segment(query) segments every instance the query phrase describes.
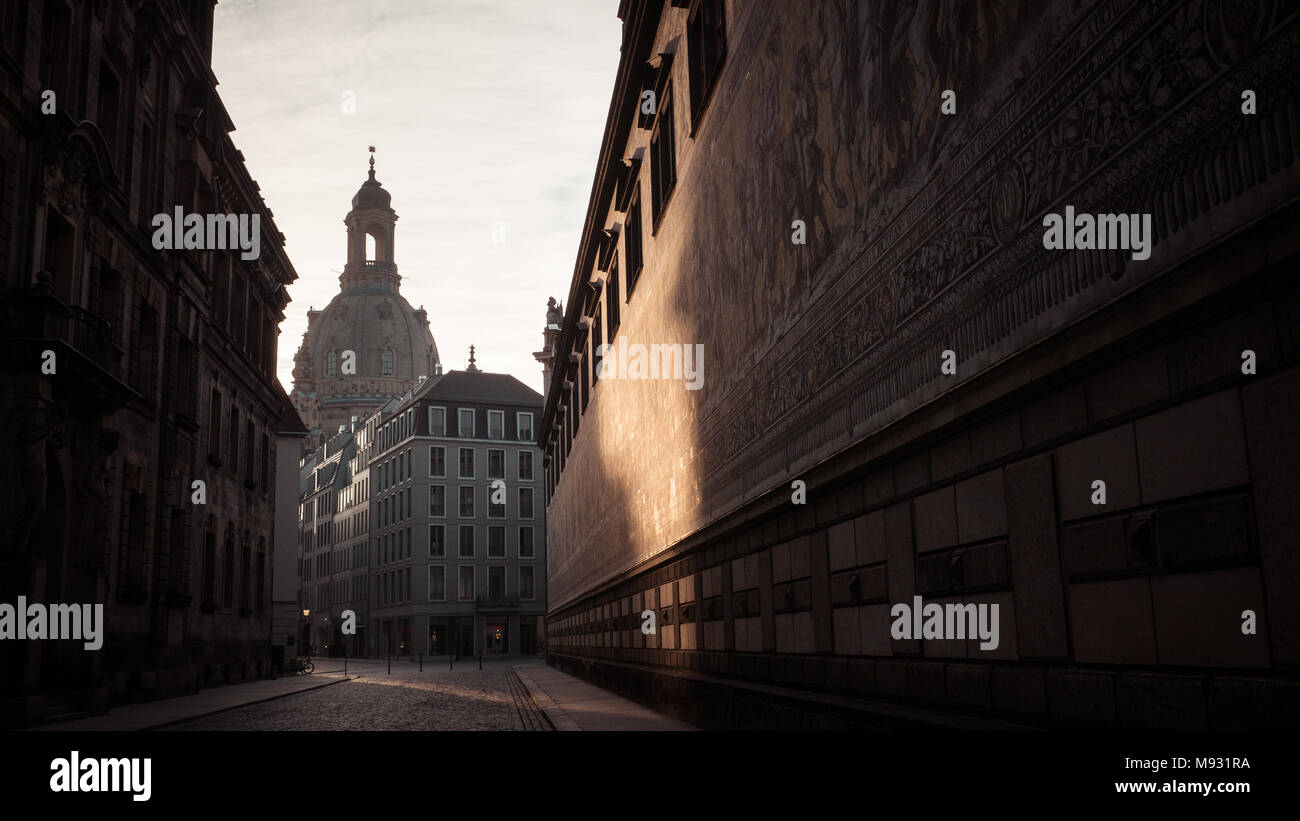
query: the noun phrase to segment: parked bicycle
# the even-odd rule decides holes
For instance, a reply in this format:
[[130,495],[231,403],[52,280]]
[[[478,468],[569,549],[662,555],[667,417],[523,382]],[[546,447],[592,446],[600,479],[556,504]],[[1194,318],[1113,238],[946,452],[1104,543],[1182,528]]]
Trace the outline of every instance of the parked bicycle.
[[310,674],[314,672],[315,668],[310,658],[304,657],[295,657],[290,666],[291,671],[298,675]]

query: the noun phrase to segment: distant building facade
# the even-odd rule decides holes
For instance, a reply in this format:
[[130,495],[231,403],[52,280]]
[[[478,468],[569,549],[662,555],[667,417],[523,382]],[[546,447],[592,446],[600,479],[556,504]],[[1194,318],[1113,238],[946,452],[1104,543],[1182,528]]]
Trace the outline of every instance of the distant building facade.
[[301,470],[302,492],[299,527],[302,539],[301,577],[304,648],[301,655],[327,654],[334,646],[334,652],[340,652],[334,633],[339,627],[338,615],[346,607],[337,576],[345,567],[341,544],[345,543],[344,528],[352,522],[351,517],[340,516],[340,507],[348,501],[353,461],[356,454],[356,433],[351,426],[338,432],[304,460]]
[[[1295,726],[1300,635],[1300,518],[1300,367],[1298,105],[1294,58],[1300,9],[1271,1],[1241,7],[1239,16],[1197,2],[891,4],[625,0],[621,59],[591,200],[558,337],[539,435],[548,473],[549,661],[707,727],[877,726],[888,720],[872,703],[896,702],[942,714],[1055,726],[1205,728]],[[1067,211],[1151,215],[1150,253],[1045,248],[1044,216]],[[1000,643],[896,633],[893,607],[914,602],[999,606]],[[637,345],[703,345],[703,385],[601,373],[597,363]]]
[[347,229],[347,259],[339,279],[340,291],[324,309],[308,311],[308,328],[294,360],[292,401],[312,434],[311,446],[316,447],[358,418],[367,417],[391,398],[408,392],[421,380],[441,372],[441,365],[425,309],[412,307],[400,293],[400,281],[394,252],[397,215],[391,206],[391,196],[376,179],[373,155],[368,177],[352,200],[352,206],[345,218]]
[[541,397],[510,375],[480,372],[471,356],[469,370],[446,372],[402,399],[389,418],[378,426],[371,462],[372,586],[371,592],[372,654],[536,654],[546,613],[545,532],[540,456],[535,443],[535,426],[542,407]]
[[[0,641],[0,715],[6,724],[27,724],[106,707],[113,702],[179,694],[206,685],[271,674],[270,630],[279,443],[298,425],[274,374],[278,329],[295,275],[274,222],[228,133],[233,130],[211,73],[211,2],[87,4],[50,0],[0,4],[0,367],[0,447],[8,455],[0,475],[0,602],[103,603],[103,647],[89,652],[79,641]],[[259,255],[245,260],[244,249],[154,250],[155,216],[184,214],[253,216],[260,220]]]
[[[392,400],[366,419],[356,420],[302,462],[301,515],[303,628],[310,653],[372,656],[535,654],[541,650],[546,611],[545,534],[540,456],[535,443],[535,425],[542,408],[542,398],[510,375],[481,372],[472,359],[468,371],[449,371]],[[342,626],[346,611],[352,611],[354,632],[343,633]]]

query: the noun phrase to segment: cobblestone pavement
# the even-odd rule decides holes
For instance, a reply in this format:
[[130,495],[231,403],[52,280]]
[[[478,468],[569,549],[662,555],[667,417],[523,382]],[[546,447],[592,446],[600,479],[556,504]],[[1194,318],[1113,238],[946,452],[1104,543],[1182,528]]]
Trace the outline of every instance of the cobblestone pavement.
[[[358,678],[339,684],[223,712],[166,728],[170,730],[545,730],[552,729],[519,684],[511,666],[520,659],[484,661],[480,672],[477,660],[460,660],[450,672],[445,658],[425,662],[422,673],[415,663],[393,661],[390,675],[385,661],[349,660],[348,673]],[[341,659],[315,659],[318,672],[342,672]]]

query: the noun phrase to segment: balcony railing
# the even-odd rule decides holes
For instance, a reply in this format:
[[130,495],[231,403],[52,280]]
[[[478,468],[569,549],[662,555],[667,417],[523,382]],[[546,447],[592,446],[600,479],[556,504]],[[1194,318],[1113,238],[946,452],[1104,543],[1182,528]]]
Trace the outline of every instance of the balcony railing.
[[108,321],[84,309],[75,307],[65,307],[67,328],[65,340],[76,350],[92,362],[107,370],[109,366],[110,341],[112,336],[112,327]]
[[46,281],[41,281],[37,286],[15,289],[6,294],[0,302],[0,337],[57,340],[66,344],[86,360],[111,374],[115,371],[115,361],[112,326],[107,320],[95,313],[80,307],[68,306],[55,297]]

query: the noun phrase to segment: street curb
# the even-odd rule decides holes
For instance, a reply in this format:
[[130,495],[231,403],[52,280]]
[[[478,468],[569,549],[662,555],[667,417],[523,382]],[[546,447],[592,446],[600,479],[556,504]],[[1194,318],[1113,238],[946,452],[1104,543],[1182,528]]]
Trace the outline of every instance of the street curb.
[[150,731],[187,723],[204,718],[255,704],[263,703],[319,689],[348,681],[355,680],[355,676],[325,681],[290,692],[268,696],[184,717],[124,730],[109,728],[99,728],[92,730],[70,726],[61,727],[57,724],[49,724],[33,729],[48,732],[133,732]]
[[581,727],[573,720],[563,708],[559,707],[553,699],[519,666],[513,666],[513,671],[523,684],[531,697],[541,710],[556,731],[582,731]]
[[287,693],[280,694],[254,700],[181,719],[176,719],[145,727],[139,728],[139,730],[153,730],[185,723],[251,705],[263,703],[292,696],[352,680],[357,677],[349,676],[335,680],[326,681],[320,684],[307,687]]

